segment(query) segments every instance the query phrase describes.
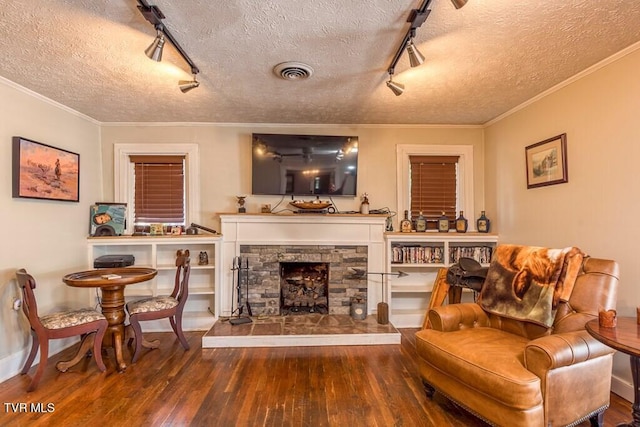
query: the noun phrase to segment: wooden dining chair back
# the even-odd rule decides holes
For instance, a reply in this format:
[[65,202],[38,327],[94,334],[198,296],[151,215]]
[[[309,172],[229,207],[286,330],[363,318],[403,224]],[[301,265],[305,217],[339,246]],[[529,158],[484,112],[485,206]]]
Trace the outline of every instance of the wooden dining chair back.
[[40,353],[40,362],[27,391],[32,391],[36,389],[44,371],[48,360],[49,340],[79,336],[84,340],[89,339],[90,335],[96,333],[93,337],[93,355],[100,371],[104,372],[106,368],[102,358],[101,350],[102,340],[108,325],[107,320],[103,314],[90,308],[52,313],[41,317],[38,314],[37,304],[34,292],[36,281],[24,268],[15,272],[18,283],[21,288],[23,297],[23,312],[29,320],[32,338],[32,346],[30,352],[23,368],[20,374],[27,374],[39,349]]
[[126,304],[126,308],[129,315],[130,325],[134,333],[135,347],[132,359],[132,363],[136,362],[140,356],[142,347],[156,348],[157,345],[150,344],[144,339],[140,322],[165,318],[169,318],[172,329],[185,350],[189,350],[189,345],[184,335],[182,328],[182,317],[185,304],[189,294],[188,288],[190,273],[190,257],[189,250],[178,250],[176,256],[176,269],[173,292],[167,296],[159,296],[132,301]]

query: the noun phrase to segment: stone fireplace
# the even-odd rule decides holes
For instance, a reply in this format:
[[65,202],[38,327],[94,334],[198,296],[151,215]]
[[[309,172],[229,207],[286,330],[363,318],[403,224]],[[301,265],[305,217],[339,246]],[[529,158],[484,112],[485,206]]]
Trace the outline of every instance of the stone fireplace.
[[[352,297],[357,296],[367,300],[367,278],[353,276],[354,269],[367,270],[367,246],[337,245],[240,245],[240,257],[247,263],[248,299],[254,315],[277,315],[314,313],[329,314],[348,314]],[[244,287],[240,290],[243,304],[247,291]]]
[[[375,313],[377,303],[382,300],[381,289],[377,276],[355,278],[351,273],[353,268],[365,271],[385,272],[384,252],[385,215],[315,214],[220,214],[221,232],[224,238],[221,260],[221,282],[216,284],[215,298],[219,316],[230,316],[236,303],[235,286],[237,282],[233,268],[235,257],[248,261],[248,296],[253,315],[274,316],[280,314],[281,296],[281,263],[326,263],[328,267],[328,309],[330,314],[348,314],[352,297],[358,295],[366,297],[368,314]],[[244,304],[247,287],[244,282],[241,291]]]
[[[393,325],[379,325],[375,319],[376,308],[383,296],[379,275],[368,275],[368,279],[352,274],[351,270],[374,272],[386,271],[384,234],[386,219],[385,215],[335,214],[235,214],[220,214],[222,239],[221,261],[215,284],[214,311],[216,316],[232,316],[237,303],[236,292],[238,281],[238,257],[242,257],[242,266],[249,283],[242,281],[241,295],[248,294],[254,318],[250,324],[232,325],[228,322],[216,322],[214,326],[202,339],[202,348],[319,346],[400,344],[402,338]],[[328,310],[346,314],[335,316],[316,313],[302,316],[276,316],[280,309],[281,267],[283,263],[295,263],[328,264]],[[351,295],[366,294],[368,317],[360,322],[356,332],[349,313]]]

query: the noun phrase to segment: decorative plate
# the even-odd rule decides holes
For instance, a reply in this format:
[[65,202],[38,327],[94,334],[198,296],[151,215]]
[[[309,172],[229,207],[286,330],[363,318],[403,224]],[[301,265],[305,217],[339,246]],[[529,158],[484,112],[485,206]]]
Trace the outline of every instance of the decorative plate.
[[312,209],[319,210],[328,208],[332,204],[329,202],[306,202],[294,201],[289,204],[299,209]]

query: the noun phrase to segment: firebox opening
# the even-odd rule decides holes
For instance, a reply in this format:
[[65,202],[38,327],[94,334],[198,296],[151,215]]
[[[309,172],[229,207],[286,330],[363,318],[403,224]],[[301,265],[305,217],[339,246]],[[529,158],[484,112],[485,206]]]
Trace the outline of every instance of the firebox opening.
[[329,273],[329,264],[320,262],[280,262],[280,284],[281,294],[280,315],[294,314],[315,313],[327,314],[329,312],[328,295]]

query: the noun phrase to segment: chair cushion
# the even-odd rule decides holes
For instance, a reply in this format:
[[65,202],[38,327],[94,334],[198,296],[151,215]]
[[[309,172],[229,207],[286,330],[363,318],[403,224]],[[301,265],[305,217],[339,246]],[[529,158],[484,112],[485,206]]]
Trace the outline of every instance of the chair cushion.
[[[541,383],[536,375],[525,368],[523,361],[524,348],[529,340],[525,338],[496,329],[485,327],[481,328],[472,328],[451,332],[442,332],[431,329],[426,329],[416,333],[416,350],[424,362],[434,367],[444,375],[456,380],[465,382],[467,386],[486,396],[490,396],[505,406],[525,410],[542,404]],[[439,384],[433,384],[437,389]]]
[[103,315],[94,309],[86,308],[77,310],[54,313],[40,317],[40,321],[46,329],[60,329],[84,324],[107,318]]
[[178,305],[178,301],[174,298],[169,296],[159,296],[157,297],[143,299],[131,302],[127,304],[127,309],[130,315],[138,313],[159,311],[172,308]]

